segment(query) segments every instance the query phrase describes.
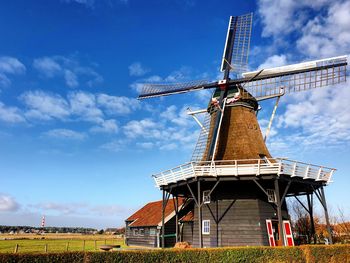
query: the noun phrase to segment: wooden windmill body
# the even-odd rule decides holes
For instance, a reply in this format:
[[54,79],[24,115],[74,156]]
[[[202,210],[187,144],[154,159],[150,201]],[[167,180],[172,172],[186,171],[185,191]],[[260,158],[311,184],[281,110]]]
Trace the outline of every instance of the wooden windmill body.
[[[308,204],[308,211],[313,222],[312,208],[314,195],[318,198],[324,208],[327,225],[330,232],[327,208],[323,187],[330,182],[334,169],[281,158],[273,158],[266,146],[257,118],[260,100],[276,98],[276,109],[280,97],[285,94],[337,84],[346,80],[346,69],[347,61],[345,56],[307,62],[281,67],[243,73],[241,78],[231,79],[229,75],[233,68],[238,72],[242,71],[247,62],[251,28],[252,14],[230,18],[221,70],[224,72],[224,79],[213,83],[203,81],[180,84],[155,85],[147,84],[139,98],[149,98],[205,89],[215,88],[215,91],[207,109],[190,113],[200,125],[201,133],[193,155],[192,161],[161,173],[153,175],[156,185],[163,191],[163,211],[171,195],[174,199],[185,198],[184,208],[192,210],[193,218],[192,224],[184,226],[177,217],[174,231],[175,241],[188,241],[195,247],[206,247],[256,245],[294,245],[286,201],[287,197],[307,196]],[[159,243],[164,247],[166,236],[163,228],[159,235],[161,239]],[[203,124],[196,118],[196,114],[206,114],[205,120]],[[181,213],[175,203],[176,216]]]

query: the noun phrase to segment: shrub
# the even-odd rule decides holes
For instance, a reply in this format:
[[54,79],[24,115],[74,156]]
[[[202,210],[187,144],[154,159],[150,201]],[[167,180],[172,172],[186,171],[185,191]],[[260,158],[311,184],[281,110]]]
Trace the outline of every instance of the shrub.
[[197,262],[235,262],[242,263],[267,262],[276,263],[287,262],[330,263],[350,262],[350,245],[332,245],[328,246],[320,245],[306,245],[308,246],[288,247],[279,247],[275,248],[267,247],[240,247],[220,248],[198,249],[171,249],[141,250],[129,251],[125,250],[108,252],[77,252],[29,254],[0,254],[0,262],[6,262],[11,263],[15,262],[26,263],[53,263],[57,262],[64,263],[93,263],[97,262],[116,263],[132,262],[133,263],[144,262],[148,263],[165,262],[173,263],[178,262],[184,263]]

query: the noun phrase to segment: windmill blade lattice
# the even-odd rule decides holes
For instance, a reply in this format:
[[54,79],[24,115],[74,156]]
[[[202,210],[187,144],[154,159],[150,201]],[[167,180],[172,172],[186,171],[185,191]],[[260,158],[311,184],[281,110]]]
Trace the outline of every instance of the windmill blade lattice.
[[209,88],[205,86],[210,82],[206,80],[196,80],[188,82],[180,83],[158,84],[145,84],[138,98],[141,99],[157,97],[170,95],[175,94],[184,93],[196,90],[207,88]]
[[[205,115],[203,123],[203,127],[200,132],[198,139],[193,152],[191,160],[193,162],[199,162],[205,160],[206,160],[206,156],[204,156],[205,151],[206,152],[207,148],[209,145],[208,143],[211,138],[209,138],[211,128],[210,126],[214,124],[211,120],[216,118],[217,111],[212,112],[211,114],[207,112],[203,114],[205,114]],[[214,116],[211,115],[215,114],[214,115]]]
[[[226,67],[232,66],[231,71],[239,74],[246,71],[248,62],[248,57],[250,45],[250,39],[251,35],[253,12],[245,15],[235,17],[231,17],[228,30],[227,37],[225,45],[223,58],[221,66],[221,71],[225,71]],[[232,50],[229,50],[229,47],[227,47],[230,33],[232,33],[234,41],[233,42]],[[227,63],[230,62],[230,65]]]
[[[301,70],[297,70],[286,72],[274,73],[258,76],[256,80],[244,83],[244,89],[258,100],[268,99],[269,98],[281,94],[281,88],[283,88],[285,93],[290,93],[303,91],[338,84],[346,81],[346,66],[347,64],[346,57],[342,57],[335,62],[331,59],[322,61],[323,64],[316,63],[316,66],[312,68]],[[247,73],[244,77],[248,77],[252,73]],[[243,99],[248,94],[242,94]]]

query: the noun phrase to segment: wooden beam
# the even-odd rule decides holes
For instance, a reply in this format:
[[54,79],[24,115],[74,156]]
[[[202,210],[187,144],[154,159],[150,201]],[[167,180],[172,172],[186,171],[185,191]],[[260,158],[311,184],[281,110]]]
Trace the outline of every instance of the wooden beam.
[[190,184],[186,184],[192,196],[192,197],[194,200],[197,206],[199,206],[199,204],[196,198],[196,197],[193,192],[190,186],[188,185]]
[[162,238],[162,244],[161,246],[164,250],[165,246],[165,190],[163,190],[162,197],[162,236],[161,240]]
[[281,203],[283,203],[287,193],[291,184],[291,181],[289,181],[286,187],[281,199]]
[[267,197],[268,195],[268,194],[264,188],[254,179],[253,180],[260,189],[264,192]]
[[284,241],[284,237],[283,222],[282,217],[281,202],[279,190],[279,184],[278,179],[275,179],[274,183],[275,187],[275,190],[277,202],[277,212],[279,227],[280,238],[282,242],[283,246],[285,246],[286,245]]
[[199,201],[201,197],[200,180],[198,180],[197,183],[197,192],[198,196],[197,200],[198,200],[197,204],[198,208],[198,221],[199,239],[199,247],[201,248],[203,247],[202,232],[202,214],[200,201]]
[[323,203],[324,210],[326,221],[328,234],[329,236],[329,243],[332,244],[333,244],[332,235],[330,225],[328,211],[326,201],[325,195],[323,187],[321,187],[321,196]]
[[311,229],[312,237],[314,245],[315,244],[316,244],[315,227],[313,213],[313,194],[308,194],[307,197],[308,206],[310,219]]
[[309,211],[307,207],[306,209],[306,207],[300,200],[297,196],[294,196],[299,203],[300,204],[301,204],[304,209],[309,213],[311,212]]

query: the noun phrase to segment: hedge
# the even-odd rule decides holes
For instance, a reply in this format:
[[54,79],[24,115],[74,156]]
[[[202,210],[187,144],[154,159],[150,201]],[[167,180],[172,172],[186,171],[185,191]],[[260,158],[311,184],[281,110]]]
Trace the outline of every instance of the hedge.
[[315,245],[311,246],[285,247],[270,248],[272,247],[245,247],[223,248],[197,249],[165,249],[128,251],[128,250],[105,252],[76,252],[54,253],[42,253],[14,254],[8,253],[4,254],[0,254],[0,262],[15,263],[13,262],[30,263],[52,263],[56,262],[65,263],[87,263],[104,262],[108,263],[117,262],[133,262],[131,263],[146,262],[152,263],[161,262],[170,262],[168,263],[179,262],[183,263],[190,262],[239,262],[252,262],[269,262],[273,263],[282,262],[333,263],[350,262],[350,245],[332,245],[328,246],[320,245]]

